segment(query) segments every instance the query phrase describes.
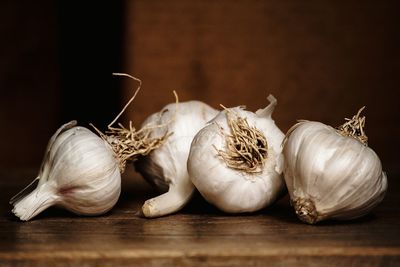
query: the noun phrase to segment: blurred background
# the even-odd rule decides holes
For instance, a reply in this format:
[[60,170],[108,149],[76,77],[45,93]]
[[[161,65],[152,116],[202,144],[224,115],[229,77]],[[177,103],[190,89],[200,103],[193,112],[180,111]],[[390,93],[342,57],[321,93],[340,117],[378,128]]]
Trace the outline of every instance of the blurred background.
[[126,72],[143,80],[142,90],[121,120],[126,123],[130,118],[137,127],[148,116],[174,100],[172,89],[177,91],[181,101],[196,99],[204,101],[215,107],[221,103],[227,106],[245,105],[253,111],[268,104],[266,99],[269,93],[274,94],[279,103],[274,115],[277,125],[285,132],[299,119],[317,120],[336,127],[343,122],[344,117],[350,117],[366,104],[367,130],[370,145],[382,159],[384,168],[390,172],[399,173],[400,112],[399,108],[400,62],[399,1],[296,1],[292,0],[274,1],[185,1],[181,0],[161,1],[44,1],[1,1],[0,6],[0,139],[0,168],[39,168],[47,141],[61,124],[76,118],[83,127],[92,122],[103,131],[132,95],[137,83],[126,78],[112,76],[111,72]]

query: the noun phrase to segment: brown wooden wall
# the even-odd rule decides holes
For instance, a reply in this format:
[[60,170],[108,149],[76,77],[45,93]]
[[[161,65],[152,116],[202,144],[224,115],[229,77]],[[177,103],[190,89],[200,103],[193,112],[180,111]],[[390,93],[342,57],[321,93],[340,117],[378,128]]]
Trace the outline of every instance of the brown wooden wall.
[[[126,71],[141,78],[144,84],[143,89],[130,111],[130,117],[139,122],[150,112],[154,112],[168,102],[173,101],[171,90],[177,90],[182,100],[200,99],[216,107],[221,103],[227,106],[246,105],[251,111],[267,105],[266,97],[270,93],[274,94],[280,102],[273,117],[284,132],[298,119],[319,120],[335,126],[341,124],[344,117],[354,115],[361,106],[366,105],[367,127],[371,145],[389,165],[398,157],[400,131],[399,108],[399,21],[396,1],[296,1],[292,0],[276,1],[190,1],[176,0],[166,1],[127,1],[125,56]],[[132,95],[133,82],[125,86],[125,99]]]
[[177,90],[181,100],[200,99],[216,107],[221,103],[227,106],[246,105],[251,111],[265,106],[267,94],[273,93],[280,103],[273,117],[284,132],[298,119],[320,120],[328,124],[339,125],[344,117],[354,114],[361,106],[366,105],[367,129],[371,145],[383,159],[384,167],[397,168],[400,130],[399,93],[399,4],[395,1],[296,1],[292,0],[274,1],[185,1],[181,0],[161,1],[118,1],[119,8],[110,8],[106,5],[74,4],[67,5],[62,1],[44,1],[42,5],[5,1],[0,4],[0,31],[2,38],[0,45],[0,140],[0,166],[38,166],[47,141],[58,125],[67,120],[77,118],[86,126],[91,120],[103,125],[115,115],[132,93],[135,83],[125,80],[121,100],[118,85],[109,81],[112,71],[126,72],[143,79],[143,89],[130,108],[128,117],[138,125],[147,116],[173,100],[172,89]]

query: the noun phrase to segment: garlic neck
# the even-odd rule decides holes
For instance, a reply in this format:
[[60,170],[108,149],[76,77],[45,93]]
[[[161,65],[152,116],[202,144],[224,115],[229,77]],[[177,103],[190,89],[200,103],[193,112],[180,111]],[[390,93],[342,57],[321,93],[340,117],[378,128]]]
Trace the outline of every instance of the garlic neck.
[[34,190],[23,198],[17,201],[13,204],[14,206],[12,212],[23,221],[27,221],[31,219],[49,207],[54,205],[58,202],[58,197],[54,193],[51,187],[47,184],[43,184]]

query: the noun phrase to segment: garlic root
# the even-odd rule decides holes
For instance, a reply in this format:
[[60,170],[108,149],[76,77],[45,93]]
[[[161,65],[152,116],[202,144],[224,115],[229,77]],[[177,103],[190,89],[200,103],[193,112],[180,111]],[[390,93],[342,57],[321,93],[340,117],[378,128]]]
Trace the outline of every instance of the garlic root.
[[142,211],[144,216],[150,218],[158,217],[173,213],[179,210],[188,202],[192,195],[194,191],[194,187],[187,176],[187,178],[178,180],[179,183],[170,185],[169,190],[165,193],[154,198],[147,200],[142,207]]
[[314,224],[319,221],[318,214],[314,203],[311,199],[307,199],[297,198],[291,202],[295,210],[295,212],[299,219],[304,222],[311,224]]
[[268,143],[263,133],[256,128],[249,125],[246,118],[243,118],[239,116],[232,111],[224,107],[229,127],[231,131],[231,134],[224,133],[226,141],[226,149],[216,149],[218,154],[230,168],[249,173],[258,173],[262,172],[263,165],[268,156]]

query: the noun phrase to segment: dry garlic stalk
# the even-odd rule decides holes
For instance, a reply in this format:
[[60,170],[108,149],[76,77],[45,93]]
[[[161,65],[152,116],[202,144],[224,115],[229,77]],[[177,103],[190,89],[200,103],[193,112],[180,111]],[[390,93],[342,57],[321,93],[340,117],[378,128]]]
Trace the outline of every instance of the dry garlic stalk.
[[281,175],[282,171],[281,143],[284,135],[275,124],[271,116],[277,102],[271,94],[268,99],[271,103],[267,107],[254,113],[247,111],[240,107],[226,109],[220,113],[205,127],[199,131],[192,143],[188,163],[188,172],[193,183],[206,200],[223,211],[232,213],[251,212],[261,209],[273,203],[284,188],[284,183]]
[[367,137],[364,131],[365,117],[359,116],[363,108],[351,119],[346,119],[347,122],[335,129],[320,122],[302,121],[293,126],[288,132],[285,139],[283,152],[285,157],[285,163],[284,174],[287,187],[296,213],[301,220],[311,224],[328,219],[337,219],[344,220],[356,218],[364,215],[381,202],[387,189],[387,175],[383,172],[380,160],[374,151],[367,146]]
[[[118,123],[118,127],[112,127],[135,98],[141,87],[142,81],[130,75],[122,73],[114,73],[114,75],[121,76],[126,76],[138,82],[139,85],[132,97],[113,121],[108,125],[108,129],[104,134],[93,125],[91,125],[97,132],[103,140],[109,144],[114,152],[120,164],[119,165],[121,172],[124,172],[127,162],[133,162],[141,155],[147,155],[155,149],[159,148],[172,133],[167,131],[164,134],[154,138],[150,136],[154,126],[143,126],[140,130],[136,130],[131,121],[129,121],[129,128],[125,128],[121,123]],[[178,100],[176,93],[174,92],[177,102]],[[159,125],[155,128],[162,127],[164,125]]]

